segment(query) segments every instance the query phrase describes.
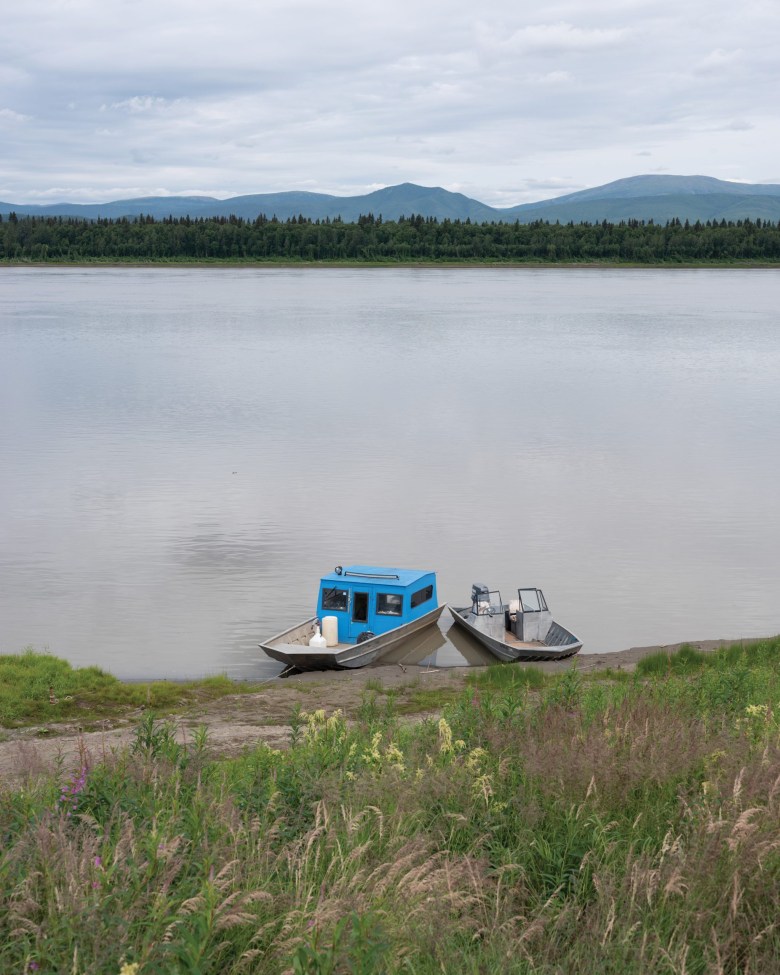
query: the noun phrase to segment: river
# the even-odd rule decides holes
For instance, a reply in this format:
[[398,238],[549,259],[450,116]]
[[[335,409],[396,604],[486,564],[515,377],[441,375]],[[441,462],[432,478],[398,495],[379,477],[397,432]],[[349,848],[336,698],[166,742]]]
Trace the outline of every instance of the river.
[[[442,600],[463,604],[474,581],[500,589],[507,600],[518,586],[541,586],[555,617],[584,641],[584,653],[690,639],[768,635],[780,631],[780,327],[780,277],[775,270],[156,268],[6,268],[0,270],[0,653],[31,646],[129,678],[179,678],[217,673],[257,680],[280,669],[256,648],[260,640],[313,613],[319,575],[349,562],[436,569]],[[431,649],[438,662],[457,662],[460,650],[437,632]]]

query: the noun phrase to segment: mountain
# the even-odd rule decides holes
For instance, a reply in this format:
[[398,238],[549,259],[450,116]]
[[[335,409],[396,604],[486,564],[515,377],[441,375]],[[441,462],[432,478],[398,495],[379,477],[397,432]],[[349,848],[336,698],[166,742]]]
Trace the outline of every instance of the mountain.
[[663,223],[674,218],[691,221],[753,219],[780,220],[780,185],[734,183],[703,176],[644,175],[624,179],[538,203],[524,204],[502,210],[503,219],[524,222],[541,219],[553,222],[617,222],[630,219],[652,220]]
[[703,176],[639,175],[548,200],[506,208],[494,208],[459,193],[408,183],[384,188],[365,195],[346,197],[306,192],[287,192],[239,196],[224,200],[198,196],[148,197],[97,204],[64,203],[44,205],[0,203],[0,215],[14,212],[19,216],[58,216],[88,219],[151,216],[158,220],[167,217],[242,217],[253,221],[260,214],[284,220],[301,215],[316,220],[340,218],[348,223],[370,213],[389,221],[410,215],[477,222],[530,222],[536,220],[567,222],[617,222],[630,219],[651,220],[663,223],[674,218],[693,221],[752,219],[780,220],[780,185],[734,183]]
[[458,193],[452,193],[441,188],[429,188],[406,183],[381,189],[362,196],[342,197],[306,192],[288,192],[239,196],[224,200],[207,197],[149,197],[98,204],[63,204],[39,205],[0,203],[0,214],[14,212],[19,216],[67,216],[87,219],[132,217],[146,215],[159,219],[167,217],[202,217],[235,216],[253,220],[260,214],[284,220],[301,215],[316,220],[341,218],[346,222],[356,222],[361,215],[381,214],[386,221],[416,214],[444,219],[470,219],[477,222],[497,220],[495,209]]

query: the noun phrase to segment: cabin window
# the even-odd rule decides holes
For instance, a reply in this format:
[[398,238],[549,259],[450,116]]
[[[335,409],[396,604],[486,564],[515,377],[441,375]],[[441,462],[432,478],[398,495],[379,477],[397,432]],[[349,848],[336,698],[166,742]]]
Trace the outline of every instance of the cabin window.
[[385,593],[378,593],[376,599],[376,612],[380,615],[384,615],[401,616],[403,607],[403,597],[401,594]]
[[324,589],[322,593],[322,606],[323,610],[339,611],[343,612],[347,611],[349,604],[349,590],[339,589],[335,588]]
[[368,623],[369,596],[367,592],[354,592],[353,597],[353,605],[352,618],[353,622],[362,623]]
[[433,586],[430,585],[412,594],[411,599],[411,607],[414,608],[431,599],[433,595]]

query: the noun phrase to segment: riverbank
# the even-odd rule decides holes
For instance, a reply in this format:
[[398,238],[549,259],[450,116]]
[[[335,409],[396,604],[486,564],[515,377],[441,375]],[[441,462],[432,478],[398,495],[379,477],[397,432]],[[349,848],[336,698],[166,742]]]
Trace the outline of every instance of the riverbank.
[[551,261],[491,261],[487,260],[459,261],[414,260],[403,261],[339,260],[307,261],[218,259],[184,260],[125,260],[33,261],[0,259],[0,269],[27,268],[68,268],[83,269],[87,268],[194,269],[329,269],[383,269],[459,270],[482,269],[537,270],[554,269],[602,270],[607,269],[687,270],[702,269],[777,270],[780,266],[780,259],[773,261],[747,259],[743,260],[662,261],[642,262],[617,260]]
[[[214,754],[232,756],[261,743],[277,749],[287,747],[290,737],[290,716],[297,709],[339,711],[352,721],[362,705],[367,691],[392,698],[395,711],[408,722],[439,714],[444,705],[454,700],[486,667],[431,668],[412,665],[379,665],[363,669],[301,673],[289,678],[266,681],[261,685],[233,684],[222,678],[184,684],[168,682],[122,684],[118,694],[111,679],[102,685],[105,702],[96,701],[94,691],[84,700],[81,713],[61,720],[30,720],[20,727],[0,727],[0,778],[50,774],[55,767],[72,763],[83,750],[98,758],[131,743],[138,721],[148,712],[175,720],[182,741],[186,741],[197,728],[206,728]],[[734,641],[706,640],[691,643],[637,647],[610,653],[580,654],[564,661],[512,666],[549,676],[573,670],[582,675],[610,674],[623,675],[633,673],[640,661],[660,652],[675,654],[685,645],[706,653],[731,645]],[[40,684],[41,706],[45,714],[47,690]],[[122,691],[133,695],[122,701]]]

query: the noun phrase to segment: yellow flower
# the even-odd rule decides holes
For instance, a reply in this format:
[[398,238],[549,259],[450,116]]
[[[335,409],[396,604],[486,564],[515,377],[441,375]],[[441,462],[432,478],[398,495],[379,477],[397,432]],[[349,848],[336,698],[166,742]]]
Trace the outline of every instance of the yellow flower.
[[335,729],[339,726],[343,714],[342,709],[336,709],[331,716],[327,719],[326,723],[326,727],[331,730]]
[[379,745],[381,742],[382,736],[382,732],[376,732],[373,736],[369,752],[364,753],[363,757],[365,761],[381,764],[381,755],[379,751]]
[[486,806],[489,804],[490,797],[492,797],[494,793],[492,785],[492,780],[489,775],[485,774],[475,779],[472,785],[475,797],[480,797],[484,799]]
[[471,771],[477,771],[482,760],[487,757],[487,753],[482,747],[477,747],[470,752],[465,763],[467,768]]
[[766,719],[768,715],[768,709],[767,705],[762,704],[760,705],[749,705],[745,708],[745,712],[748,717]]
[[453,751],[452,738],[452,730],[445,718],[441,718],[438,723],[438,727],[440,744],[440,751],[443,753],[449,753]]
[[400,771],[405,771],[405,766],[403,760],[403,754],[394,743],[390,743],[385,752],[385,756],[388,762]]
[[135,962],[134,963],[130,963],[124,962],[119,971],[119,975],[137,975],[140,967],[139,963]]

